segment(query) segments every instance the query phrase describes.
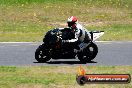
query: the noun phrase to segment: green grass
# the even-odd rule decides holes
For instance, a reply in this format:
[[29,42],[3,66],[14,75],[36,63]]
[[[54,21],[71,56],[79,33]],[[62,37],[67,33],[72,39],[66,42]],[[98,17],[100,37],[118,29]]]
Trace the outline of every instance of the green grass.
[[106,41],[104,40],[110,41],[121,40],[125,41],[128,40],[132,40],[132,25],[128,24],[111,24],[113,25],[105,26],[100,26],[102,27],[96,26],[90,28],[93,30],[101,30],[105,31],[105,34],[98,40],[102,40]]
[[[76,82],[76,76],[78,69],[79,66],[71,66],[73,67],[67,66],[52,66],[28,67],[17,67],[5,66],[1,66],[0,69],[0,88],[53,88],[51,87],[58,88],[78,88],[85,88],[89,87],[102,88],[102,87],[107,88],[112,88],[110,87],[119,88],[121,87],[126,88],[130,88],[132,87],[132,83],[128,84],[90,84],[82,86],[79,86]],[[132,66],[83,66],[88,74],[128,74],[132,75]]]
[[[69,16],[74,15],[78,17],[80,23],[86,25],[84,26],[90,30],[94,30],[95,27],[97,31],[98,30],[105,30],[105,35],[99,40],[132,40],[132,32],[130,31],[132,23],[132,1],[130,0],[0,0],[0,41],[30,41],[32,42],[41,41],[44,34],[45,33],[49,30],[58,27],[65,27],[66,25],[66,21]],[[116,30],[118,34],[115,33]],[[124,32],[121,31],[126,31]]]
[[38,3],[36,4],[41,3],[63,3],[68,2],[66,3],[71,3],[79,5],[81,4],[82,6],[82,4],[86,5],[90,5],[93,6],[91,5],[98,6],[103,6],[101,5],[106,6],[121,7],[126,6],[127,7],[131,7],[132,2],[130,1],[132,0],[125,0],[127,1],[121,0],[67,0],[69,1],[61,0],[0,0],[1,3],[0,4],[3,5],[9,5],[24,4],[34,4]]

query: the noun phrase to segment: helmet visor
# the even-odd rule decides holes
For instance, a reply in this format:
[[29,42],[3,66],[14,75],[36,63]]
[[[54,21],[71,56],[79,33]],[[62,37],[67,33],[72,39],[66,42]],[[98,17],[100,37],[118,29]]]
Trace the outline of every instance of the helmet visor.
[[68,23],[68,27],[72,27],[75,23],[76,22],[66,22]]

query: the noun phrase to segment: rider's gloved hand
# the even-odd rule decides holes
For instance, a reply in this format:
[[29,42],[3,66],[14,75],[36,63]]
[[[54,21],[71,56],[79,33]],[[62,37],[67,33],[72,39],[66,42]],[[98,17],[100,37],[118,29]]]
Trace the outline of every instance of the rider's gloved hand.
[[63,43],[69,43],[69,40],[62,40]]

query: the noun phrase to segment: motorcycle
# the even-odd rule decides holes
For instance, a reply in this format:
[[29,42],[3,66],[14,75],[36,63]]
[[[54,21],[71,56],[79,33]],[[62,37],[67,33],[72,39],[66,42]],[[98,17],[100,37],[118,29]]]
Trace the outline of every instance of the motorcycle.
[[70,38],[74,38],[74,35],[69,32],[63,31],[59,31],[64,28],[55,28],[57,29],[50,30],[47,32],[43,39],[43,43],[36,49],[35,54],[35,59],[39,62],[46,62],[50,60],[51,59],[69,59],[73,58],[74,59],[78,58],[81,62],[85,62],[86,63],[94,59],[96,56],[98,52],[98,48],[96,44],[93,42],[97,39],[104,34],[104,31],[90,31],[91,37],[92,41],[88,44],[82,43],[79,45],[83,47],[83,50],[79,50],[77,49],[78,45],[79,44],[73,43],[63,43],[62,40],[66,40]]

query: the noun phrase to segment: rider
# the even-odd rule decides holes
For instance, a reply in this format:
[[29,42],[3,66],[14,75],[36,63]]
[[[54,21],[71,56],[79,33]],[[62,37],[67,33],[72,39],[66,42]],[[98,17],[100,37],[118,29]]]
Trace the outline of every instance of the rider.
[[[70,16],[72,17],[69,17],[67,21],[68,27],[70,30],[71,28],[71,32],[75,34],[74,35],[75,37],[69,40],[62,40],[62,42],[77,42],[80,44],[77,44],[81,46],[79,46],[81,50],[82,46],[83,47],[81,44],[87,43],[87,44],[91,41],[90,34],[83,26],[78,23],[78,19],[74,16]],[[68,30],[67,27],[66,30]],[[64,29],[65,29],[65,28],[64,27]]]

